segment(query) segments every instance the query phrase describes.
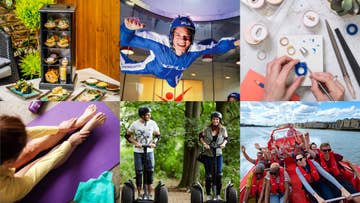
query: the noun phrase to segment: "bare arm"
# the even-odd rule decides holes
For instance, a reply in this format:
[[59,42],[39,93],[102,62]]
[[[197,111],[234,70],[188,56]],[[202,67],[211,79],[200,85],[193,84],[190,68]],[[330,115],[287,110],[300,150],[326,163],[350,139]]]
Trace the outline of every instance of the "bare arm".
[[270,181],[266,181],[265,188],[265,198],[264,196],[265,200],[265,203],[269,203],[270,193]]
[[246,149],[244,145],[242,145],[241,148],[241,150],[246,160],[254,164],[256,163],[256,160],[253,159],[249,157],[250,156],[246,153]]

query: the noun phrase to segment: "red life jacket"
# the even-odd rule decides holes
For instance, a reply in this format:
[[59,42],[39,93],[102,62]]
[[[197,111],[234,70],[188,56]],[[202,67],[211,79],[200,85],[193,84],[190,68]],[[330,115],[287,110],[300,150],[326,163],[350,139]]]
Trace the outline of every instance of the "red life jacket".
[[255,173],[255,171],[254,169],[252,180],[251,191],[251,195],[252,197],[259,196],[262,190],[263,186],[263,184],[264,176],[263,176],[259,179],[257,179],[257,177]]
[[320,163],[323,168],[328,172],[332,174],[333,176],[337,176],[340,175],[341,172],[338,166],[338,164],[336,160],[333,152],[329,152],[329,161],[326,161],[324,157],[323,153],[320,153]]
[[314,181],[318,181],[320,178],[320,176],[316,168],[312,162],[313,161],[307,160],[307,162],[310,167],[310,173],[307,173],[304,168],[300,166],[298,167],[302,174],[304,176],[308,183],[312,183]]
[[280,167],[279,170],[279,183],[276,182],[276,177],[270,175],[271,193],[274,194],[281,194],[285,192],[285,180],[284,171],[283,167]]

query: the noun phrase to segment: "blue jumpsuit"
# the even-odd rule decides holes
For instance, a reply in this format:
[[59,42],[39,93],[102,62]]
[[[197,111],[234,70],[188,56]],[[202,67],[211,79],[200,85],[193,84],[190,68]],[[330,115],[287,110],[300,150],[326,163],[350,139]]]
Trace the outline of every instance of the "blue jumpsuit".
[[190,47],[188,51],[180,56],[177,56],[172,49],[168,36],[162,35],[146,30],[136,30],[136,31],[127,29],[123,23],[120,30],[120,38],[121,46],[128,46],[146,49],[150,50],[150,54],[143,62],[136,62],[127,57],[126,55],[121,53],[121,70],[123,73],[134,74],[152,74],[161,79],[165,79],[171,87],[176,87],[182,76],[182,72],[185,70],[199,57],[206,54],[222,54],[237,47],[234,44],[235,38],[223,38],[217,43],[212,43],[208,45],[204,45],[193,43]]

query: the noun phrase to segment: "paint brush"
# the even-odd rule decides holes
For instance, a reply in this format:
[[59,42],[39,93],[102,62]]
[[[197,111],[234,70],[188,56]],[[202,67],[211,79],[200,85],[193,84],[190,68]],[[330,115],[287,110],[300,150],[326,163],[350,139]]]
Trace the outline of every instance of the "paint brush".
[[325,18],[325,22],[328,34],[333,48],[338,62],[344,79],[347,87],[353,99],[356,99],[356,97],[354,89],[350,80],[349,75],[347,71],[342,57],[339,49],[336,43],[336,41],[334,35],[330,26],[327,20]]
[[[332,97],[328,91],[321,82],[316,80],[317,83],[322,92],[328,97],[330,101],[335,101],[333,97]],[[309,73],[313,73],[311,70],[311,69],[308,68]]]

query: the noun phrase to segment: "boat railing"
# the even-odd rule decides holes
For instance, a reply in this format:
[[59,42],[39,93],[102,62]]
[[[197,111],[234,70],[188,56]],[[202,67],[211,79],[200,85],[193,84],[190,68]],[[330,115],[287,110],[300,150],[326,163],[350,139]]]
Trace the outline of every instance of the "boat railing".
[[[345,197],[341,196],[343,197],[339,197],[326,200],[325,202],[332,202],[341,200],[345,200],[347,198]],[[355,193],[351,194],[352,197],[355,197],[360,196],[360,192]]]

